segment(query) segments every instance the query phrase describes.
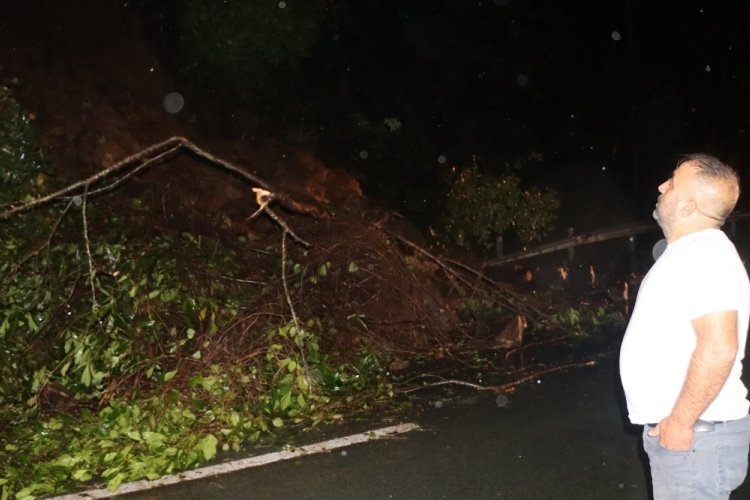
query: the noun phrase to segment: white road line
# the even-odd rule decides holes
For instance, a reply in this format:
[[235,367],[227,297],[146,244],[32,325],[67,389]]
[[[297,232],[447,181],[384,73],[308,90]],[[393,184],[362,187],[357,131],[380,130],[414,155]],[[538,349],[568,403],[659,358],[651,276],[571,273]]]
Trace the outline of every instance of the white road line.
[[153,481],[143,480],[123,484],[114,492],[103,489],[94,489],[73,494],[53,497],[49,500],[67,500],[101,498],[110,498],[118,495],[143,491],[160,487],[203,478],[212,477],[307,455],[331,451],[340,448],[377,439],[385,438],[419,429],[419,425],[412,423],[407,423],[378,429],[357,434],[303,446],[296,448],[247,458],[163,477]]

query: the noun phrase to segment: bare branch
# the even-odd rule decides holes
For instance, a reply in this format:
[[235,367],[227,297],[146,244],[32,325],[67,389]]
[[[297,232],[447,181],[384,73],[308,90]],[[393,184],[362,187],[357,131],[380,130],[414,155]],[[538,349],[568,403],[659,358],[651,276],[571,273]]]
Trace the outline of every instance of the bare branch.
[[[129,156],[117,162],[113,165],[87,178],[69,185],[59,190],[26,203],[11,204],[11,208],[0,213],[0,220],[6,219],[16,214],[28,211],[40,206],[50,203],[72,193],[78,192],[81,188],[89,187],[114,174],[129,167],[135,162],[144,161],[143,165],[135,168],[140,171],[147,166],[151,166],[157,161],[165,158],[183,148],[188,150],[201,157],[261,187],[268,188],[267,183],[261,179],[238,167],[215,156],[200,148],[184,137],[173,137],[162,142],[154,144],[135,154]],[[122,181],[117,181],[112,185],[92,192],[99,193],[111,189]]]
[[400,391],[406,393],[414,392],[419,390],[446,385],[459,385],[473,388],[479,391],[490,391],[495,393],[499,393],[512,390],[518,386],[533,380],[541,376],[558,371],[576,368],[596,366],[597,362],[593,360],[564,364],[554,366],[540,370],[534,372],[516,380],[504,384],[487,386],[465,381],[453,379],[441,380],[441,381],[410,388]]
[[95,270],[92,257],[88,232],[87,211],[88,189],[90,185],[86,184],[82,204],[82,213],[85,250],[88,259],[89,275],[89,279],[92,296],[92,306],[93,310],[98,309],[97,297],[96,297],[95,274]]

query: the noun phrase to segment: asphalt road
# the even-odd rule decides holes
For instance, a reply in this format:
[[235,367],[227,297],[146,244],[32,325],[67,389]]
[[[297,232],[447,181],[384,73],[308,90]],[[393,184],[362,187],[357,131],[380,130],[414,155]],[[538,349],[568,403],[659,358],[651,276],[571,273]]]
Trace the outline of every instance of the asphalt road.
[[[225,475],[123,496],[121,498],[144,500],[241,499],[478,499],[649,499],[648,474],[640,446],[639,429],[626,423],[614,356],[610,354],[596,366],[557,373],[521,387],[510,398],[508,406],[498,406],[495,395],[466,390],[420,394],[413,411],[402,419],[419,424],[421,428],[392,439],[372,441],[322,454],[307,456]],[[306,441],[323,440],[364,430],[365,424],[374,427],[395,424],[391,421],[360,423],[353,426],[318,430],[305,436]],[[746,484],[732,496],[733,500],[750,498],[750,485]]]

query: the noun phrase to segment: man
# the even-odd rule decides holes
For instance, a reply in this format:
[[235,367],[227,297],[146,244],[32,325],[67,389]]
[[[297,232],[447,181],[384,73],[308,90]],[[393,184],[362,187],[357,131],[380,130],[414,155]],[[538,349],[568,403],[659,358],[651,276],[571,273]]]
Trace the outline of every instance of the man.
[[750,312],[750,281],[734,246],[719,228],[735,207],[740,192],[737,172],[716,158],[702,153],[686,156],[678,165],[671,178],[658,187],[660,193],[653,215],[667,239],[667,246],[642,281],[634,309],[621,346],[620,371],[631,423],[644,425],[643,444],[649,458],[655,500],[726,499],[744,480],[747,471],[750,436],[749,404],[741,376]]

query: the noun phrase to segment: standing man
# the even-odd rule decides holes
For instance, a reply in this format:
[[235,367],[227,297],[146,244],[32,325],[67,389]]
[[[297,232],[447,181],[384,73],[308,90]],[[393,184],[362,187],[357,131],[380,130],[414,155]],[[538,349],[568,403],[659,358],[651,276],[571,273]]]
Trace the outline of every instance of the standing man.
[[750,313],[750,284],[747,273],[734,246],[720,228],[736,204],[740,192],[737,172],[716,158],[703,154],[692,154],[680,161],[671,178],[657,187],[660,193],[653,215],[669,244],[642,281],[634,309],[621,346],[620,371],[631,423],[644,425],[643,444],[649,458],[655,500],[728,499],[731,492],[742,484],[747,472],[750,437],[747,392],[741,377]]

